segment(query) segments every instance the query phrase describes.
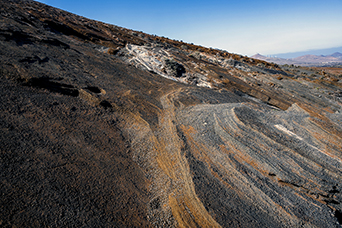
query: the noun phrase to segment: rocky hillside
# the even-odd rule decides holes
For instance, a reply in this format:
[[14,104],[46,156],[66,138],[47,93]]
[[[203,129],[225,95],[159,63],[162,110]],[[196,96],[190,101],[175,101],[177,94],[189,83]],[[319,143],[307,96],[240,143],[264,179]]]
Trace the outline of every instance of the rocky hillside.
[[297,67],[284,67],[226,52],[146,34],[91,20],[29,0],[0,0],[0,133],[0,227],[316,227],[342,227],[342,80],[340,76],[326,72]]

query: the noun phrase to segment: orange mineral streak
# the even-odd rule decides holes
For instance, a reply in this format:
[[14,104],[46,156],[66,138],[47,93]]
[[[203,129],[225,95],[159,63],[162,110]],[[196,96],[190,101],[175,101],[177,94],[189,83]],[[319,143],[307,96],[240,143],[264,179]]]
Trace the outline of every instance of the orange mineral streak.
[[306,104],[301,103],[297,104],[303,109],[311,115],[309,116],[315,117],[323,121],[319,121],[314,118],[311,118],[311,121],[320,127],[325,131],[336,136],[341,139],[342,137],[342,132],[339,130],[337,128],[334,123],[333,123],[324,115],[320,109]]
[[[221,227],[210,215],[206,210],[201,202],[196,195],[192,194],[187,194],[180,196],[176,196],[172,194],[169,197],[169,202],[172,209],[172,213],[177,221],[179,227]],[[190,189],[193,190],[195,189]]]
[[[158,136],[152,136],[151,140],[154,144],[157,151],[157,155],[156,159],[160,168],[173,180],[178,184],[170,195],[168,200],[173,214],[177,222],[179,227],[221,227],[211,216],[206,210],[199,198],[197,197],[189,166],[186,157],[181,152],[184,147],[183,142],[178,136],[176,127],[173,123],[175,116],[172,102],[169,95],[161,99],[164,107],[164,111],[159,118],[159,122],[160,130]],[[190,131],[194,131],[193,127]]]
[[[148,138],[146,138],[149,143],[152,143],[156,155],[155,159],[160,169],[171,179],[177,184],[170,193],[168,197],[169,206],[171,207],[172,213],[179,227],[221,227],[211,216],[207,211],[198,197],[197,197],[189,166],[185,156],[181,152],[184,146],[182,141],[177,134],[177,130],[173,123],[174,115],[172,108],[166,110],[160,115],[159,122],[159,129],[157,134],[150,134]],[[140,132],[147,131],[150,129],[149,124],[137,114],[131,114],[130,116],[133,120],[130,125],[130,128]],[[194,132],[194,128],[190,128],[188,132]]]

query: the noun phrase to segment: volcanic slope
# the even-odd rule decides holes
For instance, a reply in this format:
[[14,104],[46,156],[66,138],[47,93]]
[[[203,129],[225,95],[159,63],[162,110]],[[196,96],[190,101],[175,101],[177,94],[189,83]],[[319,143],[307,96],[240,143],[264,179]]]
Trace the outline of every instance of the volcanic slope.
[[226,52],[150,35],[87,19],[34,1],[8,0],[0,2],[0,117],[0,227],[7,227],[342,227],[342,135],[341,78],[331,74],[298,67],[284,67]]

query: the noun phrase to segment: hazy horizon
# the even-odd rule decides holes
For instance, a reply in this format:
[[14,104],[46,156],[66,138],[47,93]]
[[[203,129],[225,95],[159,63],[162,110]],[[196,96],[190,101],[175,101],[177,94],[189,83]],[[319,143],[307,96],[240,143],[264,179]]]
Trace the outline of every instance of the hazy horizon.
[[278,1],[263,0],[259,1],[228,1],[214,0],[209,3],[204,1],[182,1],[162,2],[154,0],[144,1],[131,0],[121,1],[100,0],[96,1],[85,0],[81,1],[77,0],[40,0],[40,2],[92,19],[148,33],[209,47],[217,48],[244,55],[250,56],[259,53],[266,55],[276,55],[276,53],[289,53],[304,52],[308,50],[326,49],[342,46],[342,19],[340,15],[342,8],[342,1],[337,0],[317,1],[300,0]]
[[[283,53],[271,54],[265,55],[262,53],[256,53],[258,54],[266,56],[268,56],[282,58],[294,58],[306,55],[329,55],[333,54],[337,52],[342,53],[342,45],[341,47],[337,47],[324,49],[312,49],[304,51],[297,52]],[[251,56],[253,56],[252,54]]]

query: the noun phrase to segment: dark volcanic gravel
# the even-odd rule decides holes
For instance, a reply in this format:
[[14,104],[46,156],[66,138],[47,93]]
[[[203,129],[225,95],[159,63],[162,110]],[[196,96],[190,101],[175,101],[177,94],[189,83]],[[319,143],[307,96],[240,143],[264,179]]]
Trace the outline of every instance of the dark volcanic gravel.
[[[327,73],[320,75],[307,68],[286,68],[219,50],[211,49],[146,34],[91,20],[29,0],[7,0],[0,3],[0,227],[330,227],[342,227],[342,132],[341,77]],[[169,67],[163,68],[152,64],[153,56],[167,53]],[[144,65],[155,66],[152,70],[142,64],[144,54],[150,57]],[[133,54],[140,49],[143,54]]]

